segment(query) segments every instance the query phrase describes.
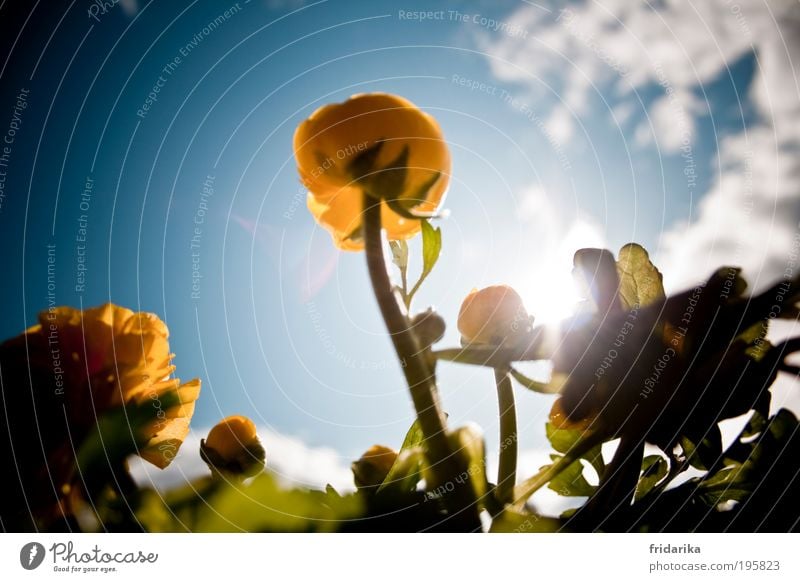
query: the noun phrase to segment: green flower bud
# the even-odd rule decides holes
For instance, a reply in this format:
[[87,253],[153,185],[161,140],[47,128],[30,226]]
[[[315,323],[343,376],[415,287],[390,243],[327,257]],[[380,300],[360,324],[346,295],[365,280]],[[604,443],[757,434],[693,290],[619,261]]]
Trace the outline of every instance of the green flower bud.
[[410,324],[412,330],[418,339],[422,348],[428,348],[442,339],[444,335],[446,327],[444,319],[429,307],[426,311],[416,314],[411,320]]

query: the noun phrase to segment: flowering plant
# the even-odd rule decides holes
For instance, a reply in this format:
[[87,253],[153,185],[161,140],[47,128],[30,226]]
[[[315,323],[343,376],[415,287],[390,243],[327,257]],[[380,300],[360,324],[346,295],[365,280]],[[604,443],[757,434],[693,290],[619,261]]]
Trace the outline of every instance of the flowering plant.
[[[631,242],[615,255],[607,249],[578,249],[573,270],[585,293],[582,308],[555,331],[538,325],[519,294],[504,284],[473,291],[463,300],[457,322],[462,345],[439,349],[447,323],[431,308],[415,310],[414,296],[438,264],[444,236],[434,224],[450,180],[450,155],[439,124],[409,101],[391,94],[365,94],[317,110],[295,131],[294,150],[300,178],[308,189],[309,212],[342,250],[364,252],[374,295],[405,377],[417,417],[398,448],[375,444],[353,463],[354,488],[350,491],[281,488],[269,472],[269,457],[250,418],[226,417],[202,441],[198,453],[210,469],[205,477],[162,494],[133,482],[126,463],[135,454],[164,469],[187,436],[201,382],[175,380],[166,325],[157,317],[110,304],[92,309],[53,308],[42,313],[39,324],[0,345],[0,457],[18,472],[0,502],[0,516],[6,529],[194,531],[664,531],[793,530],[800,521],[799,424],[793,413],[773,405],[771,389],[778,375],[800,373],[786,358],[800,350],[800,337],[772,344],[767,337],[772,319],[799,317],[800,277],[789,276],[761,293],[749,297],[739,268],[723,267],[693,289],[667,297],[660,273],[644,248]],[[478,426],[449,427],[437,386],[437,368],[454,364],[492,368],[500,428],[497,475],[487,473],[484,435]],[[551,461],[531,476],[519,473],[516,396],[547,399],[552,411],[543,430],[553,450]],[[545,515],[534,495],[544,487],[580,501],[559,515]],[[422,234],[421,271],[411,285],[408,239]],[[545,360],[553,368],[549,378],[530,378],[520,363]],[[724,440],[720,423],[739,417],[742,430]]]

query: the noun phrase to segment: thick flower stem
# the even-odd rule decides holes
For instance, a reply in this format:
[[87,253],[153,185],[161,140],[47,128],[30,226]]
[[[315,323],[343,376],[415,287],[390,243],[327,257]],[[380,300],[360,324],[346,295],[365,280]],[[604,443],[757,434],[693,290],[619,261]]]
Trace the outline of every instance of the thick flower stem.
[[513,501],[513,492],[516,480],[518,446],[517,423],[515,403],[513,388],[509,374],[507,370],[498,368],[495,372],[495,377],[498,397],[500,432],[499,465],[497,483],[497,498],[500,503],[509,503]]
[[365,193],[363,205],[364,242],[368,268],[373,289],[382,315],[390,335],[407,381],[420,426],[426,440],[431,470],[437,483],[428,484],[431,489],[442,487],[448,492],[444,497],[444,502],[453,519],[453,523],[471,531],[480,527],[476,504],[469,474],[461,456],[452,451],[445,428],[445,420],[439,405],[434,376],[422,351],[395,296],[387,270],[381,237],[381,203]]

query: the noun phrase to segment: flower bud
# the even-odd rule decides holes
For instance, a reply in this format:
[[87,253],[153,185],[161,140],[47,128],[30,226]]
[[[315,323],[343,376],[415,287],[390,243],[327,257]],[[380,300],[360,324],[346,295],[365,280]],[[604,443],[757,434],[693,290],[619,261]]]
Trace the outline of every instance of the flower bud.
[[444,319],[429,307],[426,311],[416,314],[411,320],[410,324],[412,330],[418,339],[421,348],[428,348],[442,339],[444,335],[446,327]]
[[481,290],[474,289],[463,301],[458,318],[458,328],[462,335],[462,341],[466,343],[492,345],[492,346],[513,345],[528,335],[531,327],[531,319],[524,306],[521,297],[510,287],[505,285],[489,286]]
[[208,435],[207,439],[201,441],[201,456],[214,472],[244,476],[252,476],[263,470],[265,462],[265,451],[258,438],[255,425],[249,418],[243,416],[236,415],[225,418],[212,428]]
[[398,455],[395,451],[390,448],[380,445],[372,445],[361,457],[358,461],[354,462],[351,466],[354,476],[354,482],[359,489],[363,489],[376,488],[382,484],[396,460]]

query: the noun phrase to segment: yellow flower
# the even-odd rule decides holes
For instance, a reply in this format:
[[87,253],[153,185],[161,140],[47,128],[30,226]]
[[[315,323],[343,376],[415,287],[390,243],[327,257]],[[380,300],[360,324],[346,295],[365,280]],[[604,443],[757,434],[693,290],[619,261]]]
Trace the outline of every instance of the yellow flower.
[[238,415],[233,415],[225,418],[215,425],[209,433],[207,439],[201,441],[201,455],[211,468],[220,471],[243,475],[252,475],[259,472],[263,469],[265,458],[265,451],[258,438],[255,425],[249,418]]
[[380,445],[373,445],[362,455],[360,459],[351,465],[356,486],[360,489],[377,487],[381,485],[389,473],[398,456],[395,451],[388,447]]
[[189,425],[200,390],[200,379],[195,379],[183,384],[171,376],[175,369],[171,362],[174,355],[170,353],[167,327],[155,314],[136,312],[110,303],[83,311],[69,307],[55,307],[39,313],[39,323],[8,343],[27,342],[30,366],[52,371],[53,392],[63,395],[67,417],[75,438],[85,434],[105,411],[130,403],[143,404],[151,403],[158,410],[164,396],[172,392],[177,393],[178,403],[157,411],[156,419],[150,428],[149,439],[138,454],[161,469],[171,462],[188,433]]
[[[39,322],[20,335],[0,344],[0,372],[4,395],[0,402],[0,453],[0,465],[14,464],[17,476],[13,483],[7,480],[0,502],[0,514],[27,528],[65,527],[60,521],[71,518],[80,504],[76,501],[97,490],[103,479],[123,468],[117,465],[134,443],[139,443],[139,455],[162,469],[169,464],[186,437],[200,387],[199,379],[182,384],[171,376],[173,372],[166,325],[155,315],[139,313],[111,304],[83,310],[54,306],[39,313]],[[89,455],[77,466],[76,455]]]
[[[383,93],[357,94],[343,103],[324,105],[298,126],[294,136],[294,152],[301,180],[308,189],[307,205],[316,221],[330,232],[337,247],[344,250],[362,250],[361,223],[363,190],[379,182],[383,170],[403,170],[403,181],[398,190],[390,195],[405,208],[423,212],[434,212],[442,201],[449,182],[450,156],[440,128],[436,120],[402,97]],[[420,231],[419,220],[403,217],[382,202],[382,224],[390,240],[411,238]],[[376,197],[385,197],[391,193],[377,191],[368,193]],[[364,167],[365,160],[375,154]]]
[[531,321],[520,296],[510,287],[505,285],[489,286],[481,290],[474,289],[464,300],[461,306],[458,318],[458,328],[465,343],[492,345],[492,346],[511,345],[526,337],[530,329]]

